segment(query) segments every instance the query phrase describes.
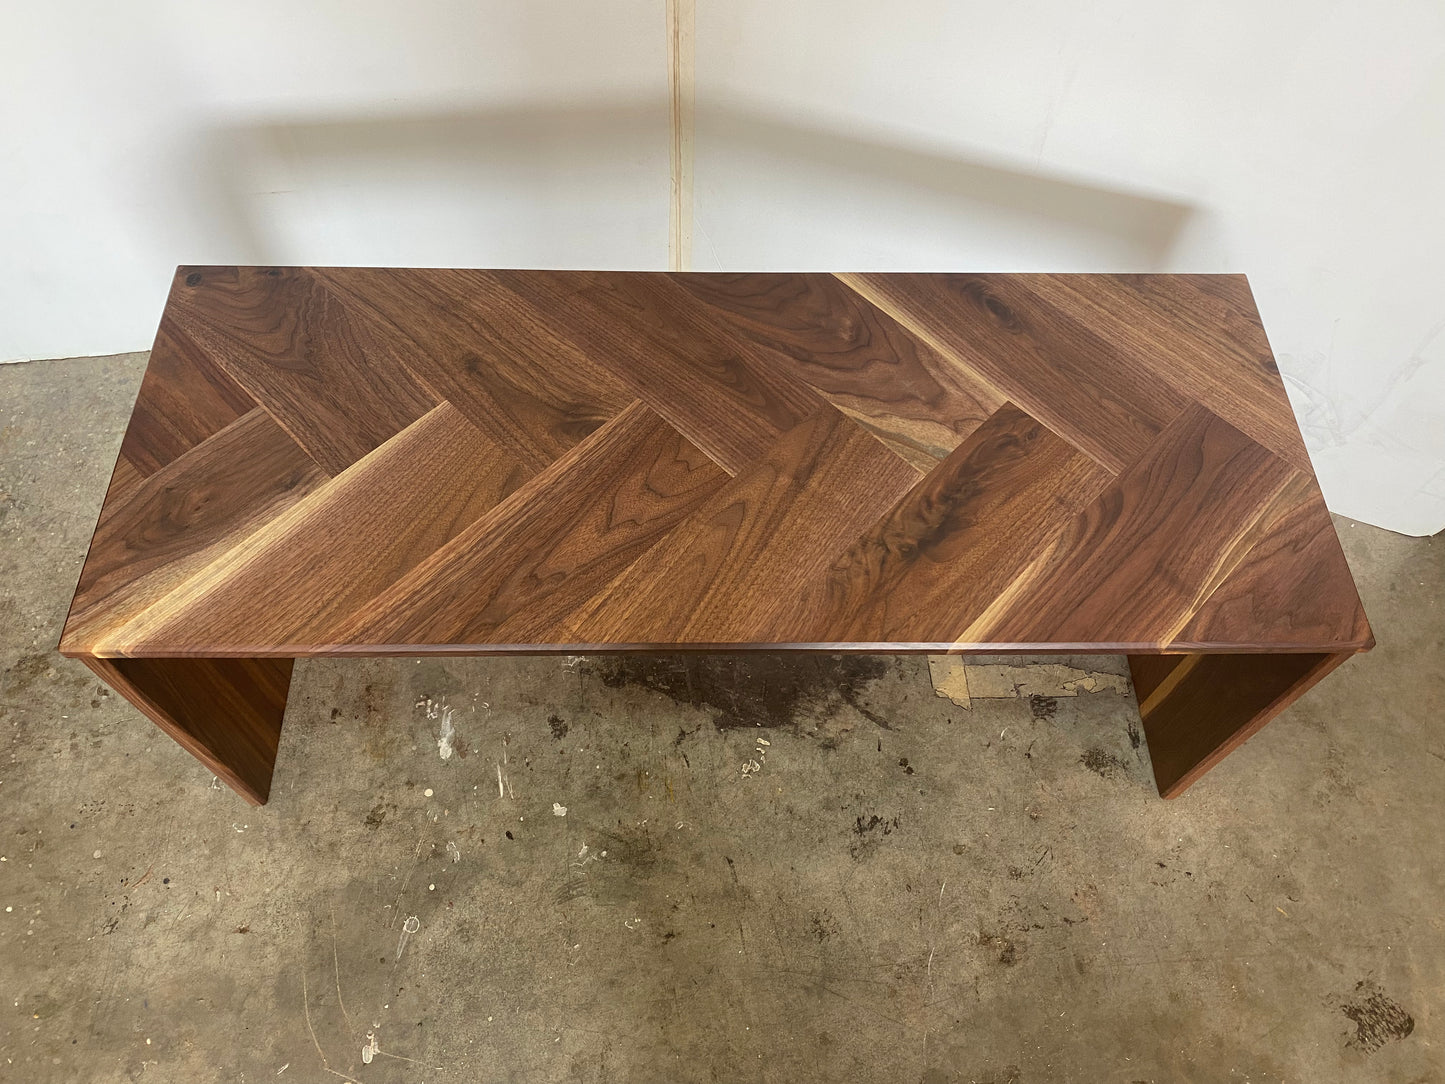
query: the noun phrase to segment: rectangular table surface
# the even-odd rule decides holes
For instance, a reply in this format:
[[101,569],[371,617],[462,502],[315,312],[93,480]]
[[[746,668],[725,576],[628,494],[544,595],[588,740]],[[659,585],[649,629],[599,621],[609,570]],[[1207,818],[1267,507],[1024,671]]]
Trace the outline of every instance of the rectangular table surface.
[[933,274],[713,274],[397,269],[184,267],[178,271],[63,635],[62,651],[101,659],[725,648],[926,651],[1353,652],[1373,641],[1243,275]]

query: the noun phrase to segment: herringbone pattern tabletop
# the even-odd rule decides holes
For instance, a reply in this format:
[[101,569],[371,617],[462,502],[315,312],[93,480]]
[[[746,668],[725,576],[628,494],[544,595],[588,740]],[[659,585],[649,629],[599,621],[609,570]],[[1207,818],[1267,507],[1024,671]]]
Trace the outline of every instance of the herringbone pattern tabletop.
[[685,645],[873,645],[902,647],[1352,651],[1371,637],[1243,276],[701,274],[200,267],[179,270],[70,615],[62,649],[99,656],[243,656]]

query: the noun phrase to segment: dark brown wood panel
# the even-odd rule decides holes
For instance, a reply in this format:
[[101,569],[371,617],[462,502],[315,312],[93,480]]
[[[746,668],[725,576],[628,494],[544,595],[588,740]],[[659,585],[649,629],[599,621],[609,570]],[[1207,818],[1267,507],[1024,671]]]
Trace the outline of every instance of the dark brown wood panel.
[[1042,275],[1030,278],[1030,289],[1063,313],[1095,330],[1137,370],[1149,374],[1209,409],[1301,471],[1309,471],[1311,466],[1246,280],[1243,275],[1124,275],[1096,276]]
[[1230,643],[1257,637],[1273,644],[1301,648],[1326,642],[1357,650],[1368,649],[1375,642],[1362,608],[1341,607],[1337,600],[1354,592],[1353,580],[1331,520],[1312,476],[1298,475],[1302,496],[1281,512],[1201,604],[1176,638],[1181,645]]
[[827,567],[859,533],[909,491],[918,479],[917,471],[839,411],[826,406],[779,438],[762,460],[721,489],[686,522],[650,550],[564,624],[555,638],[578,644],[632,643],[636,644],[764,642],[778,638],[796,592]]
[[548,310],[508,289],[500,272],[435,269],[392,271],[381,269],[332,269],[315,272],[352,304],[384,320],[397,339],[403,363],[436,397],[446,399],[495,442],[534,471],[542,469],[626,407],[636,396],[607,368],[565,340],[553,325],[566,314]]
[[118,457],[109,482],[102,507],[119,508],[131,501],[147,478],[123,454]]
[[254,805],[262,805],[268,799],[293,664],[292,659],[105,659],[79,655],[81,661],[202,762],[208,769]]
[[811,632],[803,639],[885,643],[901,638],[947,644],[1011,584],[1037,553],[1113,480],[1112,475],[1012,404],[1004,405],[847,550],[818,581],[799,590],[796,621]]
[[1110,631],[1127,627],[1135,641],[1167,648],[1223,574],[1220,563],[1243,558],[1233,544],[1270,509],[1293,475],[1286,464],[1204,409],[1194,406],[1165,431],[1155,445],[1067,527],[959,638],[964,642],[1039,642],[1040,631],[1072,643],[1106,642]]
[[121,457],[143,476],[155,472],[255,408],[257,403],[178,328],[174,315],[168,310],[163,316],[148,361],[146,373],[121,448]]
[[338,642],[474,644],[546,643],[561,619],[599,590],[723,486],[729,478],[712,460],[641,404],[633,404],[541,474],[364,609]]
[[438,399],[423,388],[402,364],[401,346],[369,317],[350,310],[303,268],[181,268],[168,308],[178,325],[222,369],[244,388],[329,475],[338,474],[437,405]]
[[245,541],[326,481],[326,476],[262,409],[257,408],[136,484],[127,499],[105,504],[79,581],[61,649],[104,654],[101,644],[114,638],[115,630],[159,603],[228,549]]
[[1140,697],[1140,712],[1156,783],[1165,798],[1177,797],[1211,767],[1246,740],[1348,657],[1349,653],[1296,653],[1292,654],[1219,654],[1184,656],[1159,682],[1159,665],[1130,656],[1137,686],[1154,682],[1153,694]]
[[[407,608],[433,594],[417,577],[466,564],[455,545],[504,512],[522,522],[551,522],[506,496],[520,485],[537,505],[621,500],[604,489],[640,475],[573,454],[640,398],[676,437],[746,483],[741,503],[706,529],[697,514],[638,528],[656,550],[612,588],[591,575],[627,550],[614,526],[579,528],[561,545],[577,575],[558,593],[598,647],[664,640],[690,592],[686,642],[1052,649],[1354,650],[1369,645],[1368,628],[1311,477],[1258,439],[1293,429],[1246,286],[1239,278],[986,275],[734,275],[513,271],[182,268],[127,440],[146,468],[122,456],[65,641],[66,649],[106,654],[247,654],[448,649],[446,630],[469,630],[470,646],[514,649],[579,634],[454,601],[430,627]],[[1161,379],[1159,361],[1144,359],[1150,336],[1191,375]],[[1210,407],[1244,398],[1253,436]],[[488,570],[533,583],[522,549],[508,541],[512,569]],[[327,483],[304,470],[305,454],[336,475]],[[232,417],[253,394],[267,415]],[[1205,387],[1215,354],[1224,390]],[[627,445],[609,437],[598,446],[625,457]],[[443,580],[458,599],[489,599]],[[589,562],[583,540],[612,552]],[[1119,476],[1099,494],[1102,470]],[[1022,393],[1006,406],[1001,385]]]
[[720,324],[715,313],[678,288],[671,275],[640,273],[623,277],[599,272],[499,272],[499,280],[547,315],[553,326],[578,349],[610,369],[632,393],[689,438],[732,475],[751,464],[785,431],[823,405],[818,393],[748,341]]
[[671,276],[679,288],[709,308],[718,333],[732,340],[744,339],[767,351],[772,362],[810,384],[830,403],[859,422],[920,470],[929,471],[1004,403],[995,389],[979,381],[829,274],[719,274],[685,273]]
[[1177,683],[1197,661],[1205,656],[1197,654],[1158,654],[1129,656],[1133,688],[1140,708],[1157,693],[1161,696],[1167,693],[1166,682],[1170,685]]
[[1162,429],[1182,412],[1189,400],[1153,374],[1130,363],[1092,329],[1044,301],[1030,287],[1033,276],[864,274],[844,276],[844,281],[990,387],[1037,418],[1111,471],[1120,472],[1147,450]]
[[96,649],[100,654],[186,654],[194,644],[207,644],[210,650],[242,655],[322,642],[338,642],[343,629],[355,623],[373,599],[433,555],[520,486],[531,473],[497,447],[449,404],[443,404],[236,546],[218,554],[136,618],[101,637]]

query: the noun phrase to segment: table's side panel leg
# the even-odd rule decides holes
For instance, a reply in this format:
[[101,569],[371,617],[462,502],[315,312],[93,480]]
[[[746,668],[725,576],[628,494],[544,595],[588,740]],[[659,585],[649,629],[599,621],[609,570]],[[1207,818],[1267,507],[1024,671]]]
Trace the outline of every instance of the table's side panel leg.
[[1205,654],[1129,657],[1142,721],[1158,790],[1167,799],[1178,795],[1350,655],[1309,653],[1305,654]]
[[293,664],[293,659],[103,658],[84,656],[80,660],[247,800],[260,806],[268,798]]

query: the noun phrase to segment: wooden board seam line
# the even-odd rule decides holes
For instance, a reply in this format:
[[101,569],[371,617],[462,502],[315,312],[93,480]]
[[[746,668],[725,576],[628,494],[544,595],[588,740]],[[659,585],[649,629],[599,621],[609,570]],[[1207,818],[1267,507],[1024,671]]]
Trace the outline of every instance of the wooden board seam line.
[[922,341],[936,353],[961,369],[969,379],[991,394],[1000,403],[1013,402],[1026,412],[1032,414],[1026,407],[1018,403],[954,351],[928,328],[905,311],[892,307],[856,273],[834,272],[833,277],[867,303],[886,315]]
[[1056,550],[1063,532],[1059,532],[1041,550],[1008,584],[970,624],[960,635],[954,643],[955,648],[967,643],[976,642],[974,638],[983,639],[987,630],[995,624],[1000,614],[1007,614],[1016,598],[1027,586],[1030,579],[1037,569],[1046,563]]
[[[228,525],[217,538],[157,567],[148,569],[128,581],[96,593],[96,582],[90,583],[90,596],[83,606],[78,603],[87,596],[85,575],[80,580],[60,645],[61,652],[91,653],[95,646],[84,637],[92,626],[102,627],[119,601],[123,605],[150,594],[159,601],[197,572],[270,522],[283,506],[296,503],[333,480],[285,434],[270,414],[258,406],[146,477],[132,495],[132,499],[184,484],[210,452],[235,440],[257,424],[272,427],[284,449],[293,454],[300,470],[284,488],[260,493],[256,503]],[[120,504],[99,519],[94,540],[105,538],[113,543],[115,535],[107,536],[112,520],[124,513]]]
[[1186,676],[1196,667],[1204,656],[1200,654],[1191,654],[1185,656],[1165,677],[1153,691],[1137,705],[1141,717],[1146,716],[1175,690]]
[[389,451],[394,454],[393,442],[417,430],[441,411],[456,409],[444,401],[324,484],[317,487],[251,534],[198,570],[91,646],[90,653],[98,657],[125,656],[127,644],[162,626],[176,614],[202,601],[211,590],[264,554],[273,540],[283,537],[310,514],[312,508],[325,501],[336,483],[374,463]]
[[[72,620],[79,618],[84,611],[77,608],[80,598],[78,579],[76,590],[73,594],[62,627],[61,641],[57,646],[57,650],[68,657],[82,658],[91,654],[90,649],[67,643],[67,631],[71,628]],[[79,577],[83,578],[86,565],[91,559],[91,554],[95,547],[97,534],[103,524],[116,513],[108,510],[107,503],[103,500],[101,508],[98,510]],[[128,464],[133,471],[135,466],[126,459],[123,446],[118,452],[105,492],[107,497],[111,494],[118,474],[122,469],[122,464]],[[207,437],[192,448],[197,447],[212,439],[226,428],[230,428],[229,425]],[[142,476],[143,480],[171,465],[167,464],[157,470]],[[230,425],[233,425],[247,415],[243,415]],[[254,409],[263,410],[259,405]]]
[[1208,576],[1204,579],[1190,604],[1182,609],[1181,615],[1161,639],[1161,645],[1170,644],[1195,618],[1199,610],[1222,585],[1259,542],[1257,538],[1248,545],[1242,545],[1259,527],[1266,530],[1284,514],[1279,507],[1281,499],[1300,479],[1296,471],[1285,475],[1273,496],[1260,507],[1259,513],[1242,523],[1220,552]]

